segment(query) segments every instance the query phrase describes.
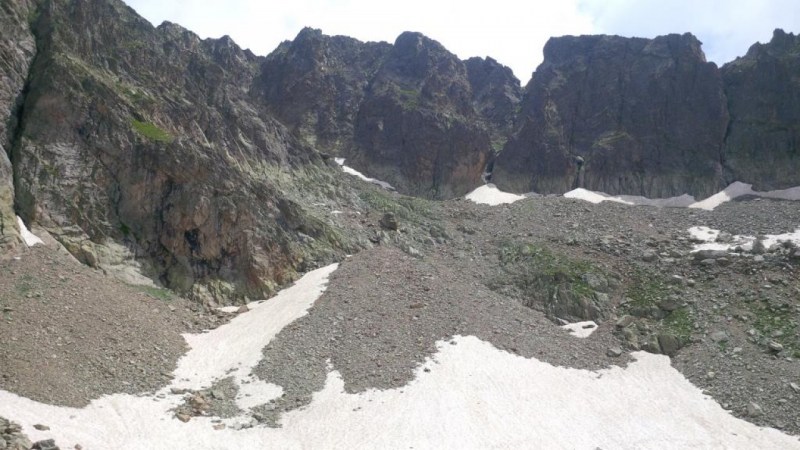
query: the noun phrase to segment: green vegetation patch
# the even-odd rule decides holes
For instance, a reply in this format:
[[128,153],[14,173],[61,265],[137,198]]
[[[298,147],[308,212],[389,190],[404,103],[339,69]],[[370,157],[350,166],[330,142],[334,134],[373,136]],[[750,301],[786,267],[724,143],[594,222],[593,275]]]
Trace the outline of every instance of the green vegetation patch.
[[631,278],[631,283],[625,293],[625,296],[631,300],[628,305],[631,307],[638,307],[643,308],[657,306],[659,302],[669,294],[669,290],[666,284],[659,277],[648,274],[643,271],[638,271]]
[[404,89],[400,88],[398,92],[404,108],[407,109],[417,109],[420,105],[420,93],[415,89]]
[[[556,254],[547,248],[536,244],[506,241],[501,243],[499,249],[499,262],[509,276],[508,281],[526,294],[539,297],[543,294],[551,297],[555,289],[567,288],[573,294],[583,297],[591,297],[594,292],[587,282],[583,280],[583,275],[589,273],[600,273],[591,263]],[[504,280],[495,280],[496,283]]]
[[754,328],[763,335],[782,344],[785,348],[800,355],[800,347],[797,334],[798,324],[794,317],[791,308],[787,305],[780,307],[772,307],[756,302],[750,304],[750,310],[754,317]]
[[690,340],[692,331],[694,327],[694,322],[688,310],[684,308],[680,308],[670,313],[663,321],[664,330],[675,336],[684,344],[688,343]]
[[141,135],[153,141],[165,143],[170,143],[174,140],[172,136],[164,130],[149,122],[142,122],[134,119],[130,123],[136,131]]
[[394,213],[396,217],[408,221],[418,223],[422,221],[422,219],[433,220],[437,219],[434,213],[431,200],[415,197],[410,197],[393,194],[377,188],[369,188],[361,191],[359,194],[360,199],[370,208],[384,213],[389,212]]
[[175,298],[175,294],[171,291],[167,289],[151,286],[137,285],[133,285],[133,287],[147,295],[155,299],[165,301],[170,301]]

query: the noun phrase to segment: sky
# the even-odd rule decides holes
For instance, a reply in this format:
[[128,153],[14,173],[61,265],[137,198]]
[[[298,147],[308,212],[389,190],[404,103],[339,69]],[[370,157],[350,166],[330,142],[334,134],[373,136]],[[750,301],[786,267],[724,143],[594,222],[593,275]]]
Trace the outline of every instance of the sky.
[[393,41],[402,31],[418,31],[438,41],[462,59],[474,56],[489,56],[510,67],[524,85],[542,59],[542,48],[550,36],[590,34],[615,34],[624,36],[653,37],[661,34],[692,32],[702,41],[707,59],[721,65],[743,55],[754,42],[769,42],[775,27],[796,33],[800,32],[800,6],[793,0],[497,0],[479,2],[447,0],[408,0],[387,2],[378,0],[298,0],[286,1],[264,0],[123,0],[156,26],[165,20],[180,24],[204,38],[229,35],[241,46],[261,55],[269,54],[281,41],[293,39],[304,26],[321,29],[325,34],[350,36],[363,41]]

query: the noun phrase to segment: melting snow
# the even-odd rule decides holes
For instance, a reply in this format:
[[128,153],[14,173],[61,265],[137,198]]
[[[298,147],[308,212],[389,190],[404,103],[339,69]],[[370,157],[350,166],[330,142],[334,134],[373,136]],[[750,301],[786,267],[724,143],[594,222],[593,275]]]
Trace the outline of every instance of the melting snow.
[[334,264],[308,273],[289,288],[283,290],[270,300],[248,304],[250,311],[239,315],[223,326],[204,334],[188,334],[184,336],[191,349],[178,363],[178,367],[174,373],[175,380],[171,387],[197,389],[209,387],[213,381],[233,374],[237,381],[244,381],[252,369],[262,357],[261,351],[284,326],[305,315],[307,310],[324,291],[329,276],[338,266]]
[[698,202],[692,196],[685,194],[680,196],[662,199],[650,199],[639,196],[622,195],[614,196],[600,192],[591,191],[581,188],[575,189],[564,194],[564,197],[584,200],[596,204],[604,201],[608,201],[631,205],[641,205],[663,207],[685,207],[712,210],[721,204],[741,196],[750,195],[767,198],[790,200],[800,200],[800,186],[787,189],[761,192],[752,190],[752,185],[739,182],[734,182],[722,191]]
[[500,190],[493,184],[487,184],[479,187],[467,194],[465,198],[479,204],[496,205],[505,204],[509,204],[525,198],[525,196],[504,192]]
[[591,191],[582,188],[578,188],[564,194],[564,197],[584,200],[596,204],[604,201],[608,201],[631,205],[639,205],[665,207],[687,207],[695,202],[695,198],[687,194],[675,197],[660,199],[650,199],[645,197],[625,195],[612,196],[604,193]]
[[712,210],[721,204],[741,196],[750,195],[767,198],[790,200],[800,200],[800,186],[787,189],[762,192],[752,190],[752,185],[740,182],[734,182],[722,191],[703,200],[690,205],[688,207],[708,210]]
[[[38,403],[0,391],[0,414],[20,420],[34,440],[53,436],[62,447],[79,443],[86,449],[215,449],[268,447],[273,448],[522,448],[697,448],[767,448],[800,449],[799,440],[773,429],[761,428],[732,416],[670,366],[669,357],[638,352],[633,354],[636,361],[624,368],[590,371],[559,367],[504,352],[476,338],[456,336],[451,343],[437,342],[438,352],[416,371],[416,379],[403,388],[348,395],[338,371],[330,372],[323,390],[315,394],[310,406],[285,414],[280,429],[257,427],[236,431],[229,429],[213,431],[211,418],[195,418],[186,424],[172,418],[168,410],[177,404],[177,395],[164,400],[120,395],[102,398],[83,409],[59,408]],[[34,422],[50,425],[51,431],[33,430]]]
[[597,328],[597,324],[593,321],[582,321],[561,326],[561,328],[568,330],[573,336],[580,338],[586,338],[590,336]]
[[[739,235],[734,235],[722,242],[717,242],[721,231],[703,226],[692,227],[688,230],[691,237],[699,243],[694,246],[693,251],[708,250],[722,250],[727,251],[739,247],[746,251],[751,251],[756,238],[755,236]],[[762,242],[767,250],[784,242],[793,242],[796,246],[800,246],[800,227],[793,232],[771,235],[765,235]]]
[[[80,409],[46,405],[0,390],[0,415],[19,421],[34,440],[53,438],[64,448],[80,444],[87,449],[145,449],[314,448],[522,448],[767,448],[800,449],[800,441],[775,429],[761,428],[730,415],[670,366],[669,357],[637,352],[630,366],[591,371],[559,367],[504,352],[474,337],[456,337],[450,342],[437,342],[438,352],[416,370],[416,379],[402,388],[348,395],[338,371],[330,371],[325,386],[307,407],[284,414],[281,428],[214,429],[211,417],[196,417],[186,424],[174,418],[171,410],[182,401],[181,395],[169,395],[172,387],[200,388],[232,373],[240,388],[236,401],[244,409],[263,403],[281,394],[282,388],[253,378],[249,372],[261,357],[261,349],[284,327],[304,314],[323,291],[334,265],[310,273],[269,301],[250,304],[251,310],[209,333],[185,336],[192,349],[180,361],[173,384],[154,395],[138,397],[124,394],[103,397]],[[248,416],[224,420],[229,425],[249,421]],[[39,422],[51,427],[44,432],[32,428]]]
[[37,236],[30,232],[26,226],[21,218],[18,216],[16,217],[21,236],[28,247],[31,247],[38,244],[44,245],[44,242]]
[[364,174],[350,167],[345,165],[345,158],[334,158],[335,162],[342,167],[342,170],[346,173],[357,177],[364,181],[377,185],[387,190],[393,191],[396,189],[389,184],[389,183],[365,176]]

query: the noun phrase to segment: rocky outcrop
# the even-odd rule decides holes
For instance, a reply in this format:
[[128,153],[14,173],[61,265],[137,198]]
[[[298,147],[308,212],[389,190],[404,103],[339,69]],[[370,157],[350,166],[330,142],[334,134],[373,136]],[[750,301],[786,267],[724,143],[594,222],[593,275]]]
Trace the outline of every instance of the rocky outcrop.
[[352,147],[355,118],[369,82],[390,50],[392,45],[385,43],[361,42],[348,37],[323,35],[320,30],[304,28],[293,41],[284,42],[266,58],[253,89],[280,121],[286,124],[302,141],[336,155],[342,154]]
[[294,41],[284,43],[266,59],[253,90],[298,138],[322,151],[348,158],[348,164],[374,177],[388,182],[403,193],[434,198],[448,198],[464,194],[479,184],[481,175],[490,156],[492,143],[500,148],[513,119],[515,103],[519,96],[519,84],[508,69],[489,59],[472,61],[466,65],[438,43],[418,33],[403,33],[393,45],[385,43],[364,43],[347,37],[323,35],[319,30],[303,29]]
[[387,181],[404,193],[432,198],[450,198],[465,194],[480,184],[482,174],[491,153],[490,136],[472,105],[472,93],[464,63],[438,43],[418,33],[407,32],[400,35],[370,84],[356,120],[354,151],[349,156],[355,166],[374,177]]
[[800,36],[775,29],[772,40],[766,44],[757,43],[751,47],[745,56],[723,66],[721,70],[727,95],[731,120],[725,146],[725,164],[731,179],[752,183],[760,190],[780,189],[800,185]]
[[0,150],[0,212],[0,251],[5,250],[20,242],[15,220],[13,174],[9,157],[17,128],[17,116],[29,68],[36,50],[35,41],[28,22],[35,19],[36,8],[33,2],[28,0],[13,1],[0,4]]
[[502,65],[490,57],[485,58],[473,57],[465,61],[468,77],[473,94],[473,103],[477,112],[486,122],[491,133],[492,147],[495,152],[501,151],[508,138],[512,133],[515,120],[523,93],[520,82],[514,75],[510,68]]
[[306,267],[311,258],[299,244],[300,234],[317,240],[319,250],[313,258],[331,258],[343,245],[322,221],[313,217],[292,198],[290,181],[279,188],[275,181],[281,173],[284,180],[305,175],[324,183],[329,176],[316,151],[300,143],[256,101],[250,98],[250,89],[262,60],[236,46],[228,37],[207,41],[176,25],[167,23],[155,28],[118,0],[46,2],[34,26],[39,50],[32,66],[17,139],[12,151],[17,208],[22,217],[47,229],[75,256],[88,265],[101,266],[104,244],[117,241],[149,266],[149,274],[173,289],[205,299],[262,297]]
[[570,36],[550,39],[544,48],[544,59],[527,87],[521,110],[520,131],[514,135],[496,161],[493,180],[503,189],[519,192],[560,193],[579,187],[615,194],[633,194],[651,197],[664,197],[689,193],[700,196],[711,194],[724,185],[721,156],[728,116],[721,78],[716,65],[706,62],[698,40],[690,34],[661,36],[654,39],[626,38],[615,36]]

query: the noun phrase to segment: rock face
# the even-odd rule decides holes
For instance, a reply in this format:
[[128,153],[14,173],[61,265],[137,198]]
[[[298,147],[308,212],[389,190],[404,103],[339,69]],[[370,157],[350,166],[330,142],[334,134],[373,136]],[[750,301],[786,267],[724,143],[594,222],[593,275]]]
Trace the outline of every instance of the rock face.
[[721,70],[726,89],[731,120],[725,148],[725,162],[731,178],[755,184],[758,190],[780,189],[800,185],[800,36],[775,29],[772,41],[766,44],[754,44],[745,56],[723,66]]
[[367,85],[392,47],[387,43],[364,43],[348,37],[323,35],[319,30],[304,28],[293,41],[283,43],[266,58],[254,87],[255,92],[276,116],[280,120],[303,141],[337,155],[345,153],[353,144],[353,130],[359,107],[364,98]]
[[728,116],[721,77],[715,64],[706,62],[698,40],[689,34],[644,39],[609,36],[570,36],[550,39],[544,48],[544,60],[527,86],[520,117],[520,131],[514,135],[496,161],[494,180],[500,188],[517,192],[561,193],[579,187],[615,194],[633,194],[655,197],[678,195],[688,192],[700,196],[713,193],[723,186],[721,155]]
[[491,133],[493,151],[497,152],[501,150],[512,133],[519,106],[523,93],[519,80],[514,75],[510,68],[502,65],[490,57],[484,58],[474,57],[465,61],[468,77],[473,93],[473,103],[477,112],[484,118]]
[[447,198],[462,195],[480,184],[480,177],[491,155],[492,142],[500,148],[511,125],[520,90],[518,82],[509,69],[490,59],[463,62],[438,43],[418,33],[403,33],[393,45],[385,43],[364,43],[341,36],[325,36],[319,30],[304,29],[294,41],[284,43],[268,57],[262,68],[255,90],[277,117],[303,141],[323,151],[348,158],[348,164],[373,177],[387,181],[403,193],[434,198]]
[[323,242],[329,235],[326,224],[315,219],[272,181],[282,171],[297,174],[323,172],[324,166],[315,150],[299,143],[248,93],[262,61],[227,38],[204,40],[177,25],[166,23],[156,29],[118,0],[43,2],[33,27],[39,49],[28,77],[29,85],[12,151],[17,209],[22,217],[47,229],[79,259],[90,265],[97,265],[107,242],[121,242],[130,252],[149,262],[150,274],[175,290],[204,298],[264,297],[278,284],[287,282],[304,262],[303,253],[296,244],[300,232]]
[[0,67],[0,146],[1,150],[0,155],[0,251],[5,250],[20,242],[15,222],[14,205],[14,192],[12,168],[9,157],[16,127],[17,116],[28,71],[36,50],[35,41],[28,22],[34,19],[35,8],[30,0],[13,1],[0,4]]
[[[46,229],[81,262],[104,269],[135,259],[147,275],[180,292],[204,299],[261,298],[302,271],[370,244],[352,230],[369,222],[334,221],[319,205],[330,201],[381,207],[396,200],[369,195],[338,177],[329,154],[348,158],[347,164],[408,194],[438,199],[458,197],[480,185],[485,167],[495,165],[494,181],[505,190],[561,193],[578,186],[600,191],[660,197],[688,192],[702,197],[736,178],[764,189],[800,184],[797,149],[800,118],[798,38],[782,31],[721,71],[706,61],[693,35],[669,35],[650,40],[605,36],[551,38],[545,49],[545,60],[523,93],[511,71],[490,58],[462,61],[438,43],[418,33],[403,32],[394,43],[368,43],[307,29],[265,58],[241,49],[227,37],[205,40],[171,22],[155,28],[119,0],[21,0],[0,5],[0,232],[2,252],[20,243],[13,215]],[[728,102],[733,116],[728,128]]]
[[483,125],[472,104],[472,93],[464,63],[438,43],[418,33],[407,32],[400,35],[370,84],[356,120],[354,154],[349,155],[354,165],[374,177],[385,180],[402,192],[433,198],[450,198],[465,194],[480,184],[482,174],[491,154],[489,131]]

